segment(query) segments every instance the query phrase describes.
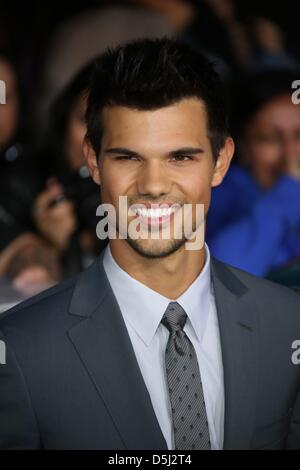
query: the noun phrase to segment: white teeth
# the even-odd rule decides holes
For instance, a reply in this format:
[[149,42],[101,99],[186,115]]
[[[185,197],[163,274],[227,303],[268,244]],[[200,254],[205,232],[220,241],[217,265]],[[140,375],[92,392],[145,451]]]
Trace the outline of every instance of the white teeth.
[[160,218],[158,217],[168,216],[175,212],[175,208],[169,208],[155,209],[137,208],[136,207],[135,212],[138,216],[154,218]]

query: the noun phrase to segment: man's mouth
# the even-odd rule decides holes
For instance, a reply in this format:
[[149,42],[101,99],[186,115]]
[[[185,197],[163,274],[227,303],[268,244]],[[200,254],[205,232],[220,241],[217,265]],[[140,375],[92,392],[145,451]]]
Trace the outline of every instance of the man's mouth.
[[135,205],[130,208],[130,214],[139,219],[140,223],[144,225],[153,226],[158,226],[162,224],[170,223],[174,216],[174,215],[181,207],[178,203],[177,205],[160,207],[157,205],[153,205],[150,207],[146,207],[143,205]]

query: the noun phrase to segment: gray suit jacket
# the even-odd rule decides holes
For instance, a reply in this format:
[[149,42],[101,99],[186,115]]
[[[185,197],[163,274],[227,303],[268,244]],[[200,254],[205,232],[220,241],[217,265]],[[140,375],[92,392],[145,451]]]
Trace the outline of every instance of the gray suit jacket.
[[[86,271],[20,304],[0,317],[0,337],[6,346],[6,364],[0,365],[0,448],[11,449],[125,449],[168,449],[155,415],[119,308],[103,268],[102,255]],[[300,337],[300,295],[287,288],[262,280],[212,259],[211,268],[219,321],[224,372],[225,402],[224,449],[265,449],[300,448],[300,366],[292,363],[292,343]]]

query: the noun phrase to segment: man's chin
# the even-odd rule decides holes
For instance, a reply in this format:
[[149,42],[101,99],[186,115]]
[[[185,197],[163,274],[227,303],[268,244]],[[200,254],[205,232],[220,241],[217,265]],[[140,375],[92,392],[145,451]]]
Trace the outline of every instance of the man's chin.
[[137,239],[127,238],[126,240],[129,245],[139,254],[147,258],[161,258],[169,256],[177,251],[183,247],[187,239],[162,240]]

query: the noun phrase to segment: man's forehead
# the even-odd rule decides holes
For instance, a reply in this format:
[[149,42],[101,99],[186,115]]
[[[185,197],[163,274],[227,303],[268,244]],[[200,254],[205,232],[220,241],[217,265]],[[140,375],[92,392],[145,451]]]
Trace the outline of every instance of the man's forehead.
[[186,98],[172,104],[158,108],[149,110],[139,109],[131,107],[120,105],[107,106],[103,111],[102,122],[104,130],[110,133],[115,133],[135,131],[138,132],[141,127],[145,133],[145,130],[158,132],[162,132],[178,128],[178,132],[188,127],[192,131],[194,127],[205,129],[207,120],[205,106],[204,102],[197,98]]

